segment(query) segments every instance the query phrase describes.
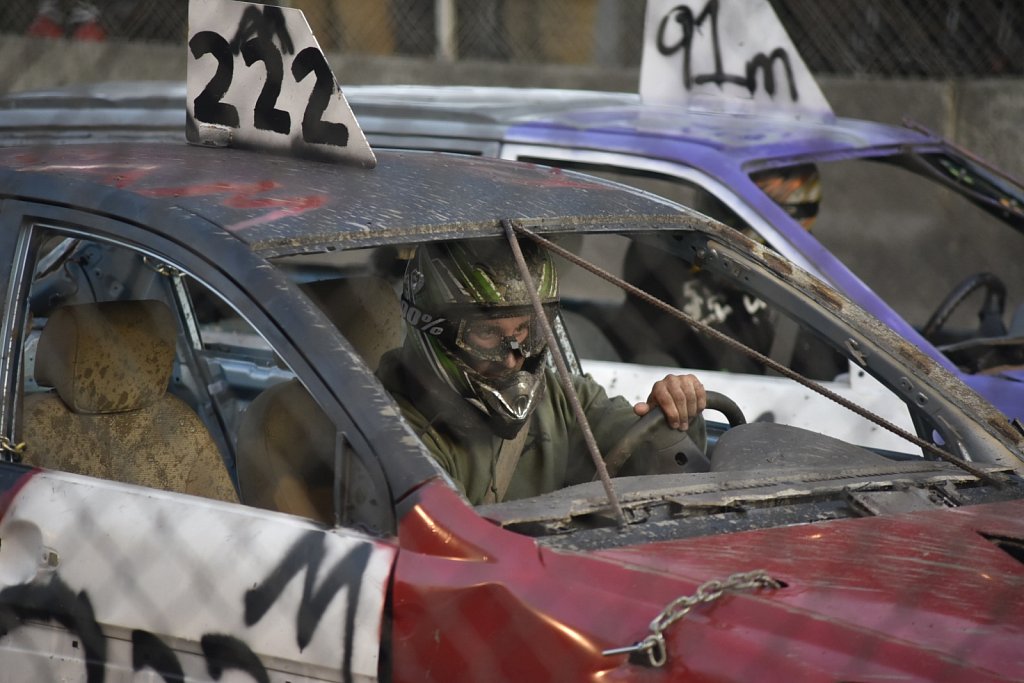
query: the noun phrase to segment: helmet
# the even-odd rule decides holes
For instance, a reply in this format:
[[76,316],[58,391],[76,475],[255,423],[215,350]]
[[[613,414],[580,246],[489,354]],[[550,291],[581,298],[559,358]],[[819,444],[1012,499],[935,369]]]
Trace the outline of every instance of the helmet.
[[795,220],[809,231],[817,215],[821,197],[820,175],[815,164],[801,164],[794,166],[768,170],[753,174],[752,179],[769,197],[777,203]]
[[[422,245],[408,266],[403,283],[402,310],[408,333],[407,338],[416,353],[413,362],[426,364],[426,369],[482,412],[494,433],[507,439],[515,436],[539,402],[543,389],[543,358],[546,347],[546,338],[535,315],[527,283],[523,280],[508,243],[500,238]],[[550,322],[557,310],[557,272],[548,252],[532,242],[522,242],[521,247],[537,294]],[[473,369],[473,361],[503,362],[512,352],[525,359],[519,370],[498,377],[482,374]],[[477,330],[489,320],[525,317],[522,331],[510,336],[492,332],[484,344]]]

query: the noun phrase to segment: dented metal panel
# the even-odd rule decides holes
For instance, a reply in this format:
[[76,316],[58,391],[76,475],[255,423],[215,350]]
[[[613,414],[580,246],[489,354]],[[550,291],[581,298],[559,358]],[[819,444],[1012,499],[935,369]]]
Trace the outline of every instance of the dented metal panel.
[[[139,668],[152,667],[164,672],[181,671],[188,680],[202,680],[221,667],[243,671],[254,680],[265,680],[285,663],[291,681],[376,681],[385,592],[395,549],[384,543],[350,533],[336,534],[307,521],[250,508],[111,483],[100,489],[90,479],[64,474],[26,472],[22,486],[3,492],[6,504],[0,508],[1,567],[0,578],[0,613],[6,616],[3,635],[4,675],[9,680],[34,680],[42,671],[62,671],[67,680],[124,680]],[[49,662],[8,655],[15,650],[48,654]],[[74,638],[54,638],[50,621],[68,627]]]

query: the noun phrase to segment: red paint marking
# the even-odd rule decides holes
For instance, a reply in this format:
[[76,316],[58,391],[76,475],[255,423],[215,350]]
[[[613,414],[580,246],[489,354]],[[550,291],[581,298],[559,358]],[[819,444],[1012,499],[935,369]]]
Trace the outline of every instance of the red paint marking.
[[132,169],[125,173],[119,174],[113,174],[109,176],[112,185],[119,189],[124,189],[140,181],[154,170],[156,167],[141,167]]
[[253,208],[258,208],[274,206],[280,207],[279,209],[255,218],[225,226],[227,231],[234,231],[265,223],[270,223],[283,218],[300,215],[304,213],[322,207],[326,202],[326,198],[321,195],[312,195],[288,200],[267,200],[266,204],[253,205]]
[[33,172],[60,172],[73,171],[83,175],[96,177],[103,184],[120,189],[124,189],[137,183],[156,170],[157,166],[147,165],[140,166],[127,164],[111,163],[101,160],[93,164],[88,161],[64,164],[56,161],[47,161],[27,154],[17,157],[25,166],[24,171]]
[[[227,226],[227,230],[237,230],[256,225],[270,223],[281,219],[299,215],[323,207],[328,201],[327,195],[319,194],[285,197],[264,196],[282,187],[272,179],[246,183],[225,181],[135,189],[140,196],[167,199],[205,196],[222,197],[222,206],[235,209],[268,209],[267,213]],[[29,171],[73,171],[82,175],[95,177],[104,184],[119,189],[130,188],[137,185],[160,167],[154,165],[134,165],[109,162],[100,155],[85,155],[85,159],[65,164],[43,160],[30,152],[17,157]]]
[[222,182],[191,185],[183,185],[171,187],[155,188],[140,190],[138,194],[156,198],[192,197],[228,194],[238,196],[250,195],[265,192],[275,189],[280,186],[275,181],[263,181],[252,183]]
[[607,190],[607,187],[581,178],[570,178],[564,173],[564,169],[558,168],[547,169],[549,171],[545,180],[541,182],[541,186],[546,187],[562,187],[579,189],[598,190]]
[[320,194],[286,198],[259,196],[263,194],[279,188],[279,184],[273,181],[266,180],[253,183],[244,183],[222,182],[141,190],[140,194],[157,198],[190,197],[227,195],[222,201],[223,206],[238,209],[272,209],[266,214],[226,226],[227,230],[234,231],[261,224],[270,223],[285,218],[302,214],[323,207],[327,201],[327,197]]
[[33,468],[17,479],[13,485],[7,490],[0,494],[0,521],[6,516],[7,511],[19,492],[23,489],[34,475],[42,471],[38,468]]
[[539,180],[532,177],[524,178],[518,173],[506,167],[498,168],[488,167],[487,171],[492,177],[500,178],[503,183],[534,186],[548,188],[567,188],[606,191],[610,189],[608,186],[579,177],[570,177],[562,168],[547,168],[531,163],[530,165],[545,172]]

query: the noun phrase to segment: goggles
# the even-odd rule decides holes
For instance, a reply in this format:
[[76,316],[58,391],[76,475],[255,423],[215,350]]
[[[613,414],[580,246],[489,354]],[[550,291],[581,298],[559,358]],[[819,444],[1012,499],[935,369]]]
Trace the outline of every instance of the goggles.
[[[542,327],[530,306],[515,307],[497,307],[493,309],[479,309],[459,316],[455,325],[454,345],[467,355],[485,361],[502,362],[511,354],[518,354],[527,359],[539,355],[546,349],[547,341]],[[552,323],[557,310],[557,304],[551,303],[543,306],[548,323]]]
[[[447,307],[445,316],[426,314],[403,298],[402,302],[403,316],[407,323],[437,338],[452,352],[459,352],[474,358],[487,361],[503,362],[511,352],[529,358],[542,354],[546,347],[546,340],[542,327],[538,322],[531,306],[500,306],[488,307],[473,305],[453,306]],[[543,304],[544,313],[552,324],[558,307],[557,301]]]

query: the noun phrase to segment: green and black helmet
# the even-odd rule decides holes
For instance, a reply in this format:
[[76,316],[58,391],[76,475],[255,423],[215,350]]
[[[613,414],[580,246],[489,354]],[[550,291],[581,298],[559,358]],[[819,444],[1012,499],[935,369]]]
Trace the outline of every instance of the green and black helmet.
[[[420,247],[407,269],[403,286],[402,313],[408,327],[409,341],[418,346],[419,353],[435,375],[484,413],[495,433],[504,438],[513,437],[525,423],[541,396],[545,337],[535,315],[528,286],[521,275],[508,242],[502,239],[482,239],[424,245]],[[523,241],[521,246],[533,284],[549,321],[553,319],[558,306],[558,286],[556,269],[550,255],[534,243]],[[473,369],[482,361],[501,363],[510,354],[517,354],[524,359],[521,369],[504,374],[483,374]],[[524,317],[523,325],[509,336],[504,336],[490,320]]]

